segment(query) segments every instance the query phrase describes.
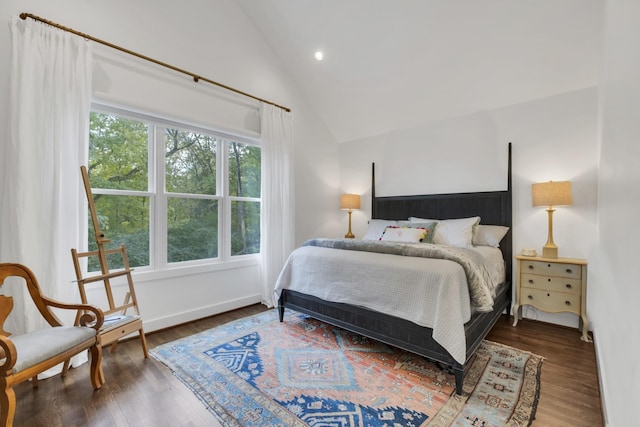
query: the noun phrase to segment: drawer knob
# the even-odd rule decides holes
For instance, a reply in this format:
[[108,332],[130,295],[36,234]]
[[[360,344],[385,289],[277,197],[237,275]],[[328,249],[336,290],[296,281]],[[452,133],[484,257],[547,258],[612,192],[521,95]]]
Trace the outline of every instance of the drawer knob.
[[534,269],[533,265],[528,265],[528,267],[531,271],[532,270]]
[[566,284],[566,288],[568,289],[572,289],[572,285],[570,284]]
[[548,282],[551,282],[551,278],[548,278]]
[[528,299],[531,300],[533,299],[533,296],[532,295],[528,295]]
[[527,281],[531,284],[532,284],[535,282],[531,279],[530,279]]
[[569,301],[565,301],[565,304],[568,306],[572,305],[571,304],[571,302]]
[[567,268],[566,271],[567,273],[571,274],[572,273],[572,269],[571,268]]

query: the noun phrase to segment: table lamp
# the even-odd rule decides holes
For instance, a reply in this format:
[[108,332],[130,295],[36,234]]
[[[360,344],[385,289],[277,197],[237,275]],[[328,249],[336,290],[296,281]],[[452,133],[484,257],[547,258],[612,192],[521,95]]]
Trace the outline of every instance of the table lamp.
[[570,181],[550,181],[548,182],[532,184],[532,203],[534,207],[543,206],[547,206],[548,218],[548,239],[543,249],[542,257],[549,258],[555,259],[558,258],[558,248],[553,241],[553,217],[554,207],[561,206],[568,206],[572,205],[571,185]]
[[341,197],[340,210],[348,210],[348,231],[344,238],[355,238],[355,236],[352,232],[351,227],[351,220],[352,210],[356,210],[360,209],[360,195],[354,194],[342,194]]

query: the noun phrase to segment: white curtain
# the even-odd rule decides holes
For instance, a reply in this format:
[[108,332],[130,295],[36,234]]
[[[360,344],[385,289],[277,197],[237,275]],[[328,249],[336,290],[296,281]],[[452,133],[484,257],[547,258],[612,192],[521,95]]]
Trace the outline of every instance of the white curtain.
[[[24,21],[15,16],[10,24],[12,41],[11,93],[9,103],[9,130],[0,161],[0,188],[2,196],[0,211],[0,262],[16,262],[28,266],[35,274],[45,295],[58,300],[76,302],[78,294],[70,249],[80,247],[80,242],[86,241],[86,202],[79,168],[87,160],[89,117],[91,97],[92,55],[90,43],[82,38],[28,19]],[[45,325],[31,303],[30,296],[14,292],[14,308],[9,326],[12,333],[21,333],[40,328]],[[73,322],[72,316],[61,320]]]
[[261,153],[262,159],[261,196],[262,200],[261,213],[262,302],[270,308],[275,304],[273,292],[277,278],[284,264],[295,245],[294,232],[294,219],[293,156],[293,129],[292,114],[280,108],[261,102],[260,110],[262,148]]

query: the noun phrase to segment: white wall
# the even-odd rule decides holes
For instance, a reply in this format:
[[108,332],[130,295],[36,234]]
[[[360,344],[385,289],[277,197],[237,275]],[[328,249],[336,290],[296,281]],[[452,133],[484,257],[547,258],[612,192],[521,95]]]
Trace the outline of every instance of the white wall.
[[[574,205],[569,208],[557,208],[554,218],[554,241],[559,247],[560,256],[590,259],[596,245],[597,113],[597,88],[582,90],[429,124],[340,145],[340,165],[341,187],[343,191],[363,194],[363,209],[353,213],[353,230],[357,237],[364,234],[370,213],[370,187],[371,161],[376,163],[376,192],[379,196],[498,190],[506,189],[507,143],[513,142],[513,246],[516,253],[523,247],[535,247],[540,252],[547,239],[547,215],[545,210],[531,207],[531,183],[551,180],[572,180]],[[579,326],[577,316],[568,314],[546,314],[525,306],[524,316],[575,327]],[[589,299],[588,312],[598,303],[595,299]],[[346,231],[346,213],[341,226]],[[590,287],[597,287],[599,283],[589,283]]]
[[640,169],[637,164],[640,157],[640,78],[640,53],[637,42],[640,38],[640,3],[635,0],[607,0],[605,12],[604,65],[602,69],[598,193],[598,232],[600,244],[593,268],[597,280],[601,285],[589,296],[598,302],[593,308],[598,320],[596,335],[596,348],[599,357],[603,396],[606,402],[609,425],[618,427],[638,425],[637,407],[640,400],[640,333],[637,326],[637,306],[640,299],[640,265],[636,249],[640,240],[640,228],[635,226],[640,210]]
[[[133,2],[122,0],[99,2],[80,0],[3,0],[0,4],[0,54],[4,59],[0,64],[0,129],[7,129],[11,42],[8,21],[22,12],[28,12],[126,48],[291,108],[294,116],[296,207],[296,239],[297,243],[319,234],[328,234],[336,220],[335,211],[325,207],[338,199],[338,146],[293,83],[285,67],[276,58],[235,2],[228,0],[193,0],[188,3],[166,2],[160,6],[151,0]],[[209,87],[204,82],[196,86],[188,77],[172,76],[159,68],[152,68],[149,79],[144,78],[150,65],[141,65],[130,59],[119,64],[117,53],[104,53],[105,49],[97,49],[99,53],[94,72],[94,94],[96,99],[115,104],[121,103],[140,110],[255,137],[259,129],[257,102]],[[136,274],[136,289],[147,331],[213,314],[259,301],[259,267],[255,261],[210,269],[186,269],[163,274],[152,273]],[[157,91],[159,82],[170,82],[175,91],[169,94]],[[137,75],[135,82],[127,79]]]

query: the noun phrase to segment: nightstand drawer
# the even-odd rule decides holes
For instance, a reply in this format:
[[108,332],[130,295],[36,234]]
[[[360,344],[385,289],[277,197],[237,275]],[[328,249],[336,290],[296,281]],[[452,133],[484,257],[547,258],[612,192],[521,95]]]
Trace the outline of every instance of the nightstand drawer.
[[575,294],[579,295],[581,292],[581,280],[561,277],[545,276],[530,274],[526,274],[522,273],[521,282],[523,287],[540,289],[541,290],[562,292]]
[[520,300],[520,304],[525,304],[532,305],[546,312],[555,312],[566,311],[580,314],[580,295],[558,292],[547,292],[543,290],[523,287]]
[[555,263],[539,261],[522,261],[521,266],[521,271],[522,273],[543,275],[576,279],[581,279],[581,270],[580,265],[560,263]]

